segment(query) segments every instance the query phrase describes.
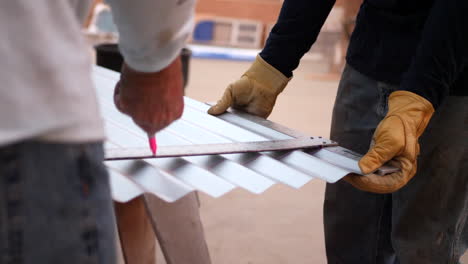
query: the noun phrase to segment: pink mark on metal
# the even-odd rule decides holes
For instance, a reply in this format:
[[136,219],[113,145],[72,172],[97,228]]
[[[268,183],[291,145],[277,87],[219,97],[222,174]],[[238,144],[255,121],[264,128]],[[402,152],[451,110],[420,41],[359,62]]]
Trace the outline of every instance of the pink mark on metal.
[[150,148],[154,156],[155,154],[156,156],[157,146],[156,137],[154,136],[150,136],[149,138],[149,142]]

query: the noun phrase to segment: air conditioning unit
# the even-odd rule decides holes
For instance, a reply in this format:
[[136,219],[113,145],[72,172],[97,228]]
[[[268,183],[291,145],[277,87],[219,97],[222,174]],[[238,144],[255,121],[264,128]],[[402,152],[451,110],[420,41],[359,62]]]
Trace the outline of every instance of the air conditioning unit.
[[262,33],[263,27],[262,23],[253,21],[235,21],[233,27],[232,39],[233,45],[241,47],[256,48],[260,48]]
[[214,17],[206,18],[197,21],[193,35],[192,42],[196,43],[213,45],[249,48],[260,48],[261,44],[263,25],[261,22],[248,20],[243,20],[219,17]]

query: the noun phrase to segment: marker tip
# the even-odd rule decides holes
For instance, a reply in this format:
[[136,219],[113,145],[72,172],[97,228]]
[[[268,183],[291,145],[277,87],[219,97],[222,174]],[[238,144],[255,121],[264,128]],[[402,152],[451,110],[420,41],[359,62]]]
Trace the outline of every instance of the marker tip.
[[155,154],[156,156],[157,146],[156,139],[153,135],[153,137],[149,137],[149,142],[150,148],[154,156]]

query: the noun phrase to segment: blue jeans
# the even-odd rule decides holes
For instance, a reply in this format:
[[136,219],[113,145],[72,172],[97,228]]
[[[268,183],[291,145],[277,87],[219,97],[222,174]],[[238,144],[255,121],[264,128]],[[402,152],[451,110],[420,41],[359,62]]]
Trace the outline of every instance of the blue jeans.
[[[393,194],[376,194],[360,191],[343,181],[333,184],[327,184],[324,205],[324,221],[327,257],[329,263],[383,264],[392,263],[416,264],[445,263],[457,263],[467,248],[468,242],[468,97],[448,97],[436,112],[421,139],[421,152],[418,162],[418,171],[414,178],[403,188]],[[397,87],[373,80],[347,66],[344,70],[337,94],[332,120],[331,139],[337,141],[342,146],[363,154],[367,152],[375,128],[387,112],[387,97]]]
[[31,264],[36,263],[53,264],[116,263],[113,209],[107,172],[102,163],[103,152],[101,143],[79,144],[63,144],[32,142],[24,142],[0,148],[0,263]]

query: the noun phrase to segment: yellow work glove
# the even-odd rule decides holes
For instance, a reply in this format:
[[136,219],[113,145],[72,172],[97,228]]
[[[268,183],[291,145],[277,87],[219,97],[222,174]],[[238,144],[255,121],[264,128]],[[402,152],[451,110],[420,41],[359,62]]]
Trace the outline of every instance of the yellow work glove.
[[217,115],[224,113],[230,106],[264,118],[268,117],[272,110],[277,97],[283,90],[290,79],[283,75],[282,73],[266,62],[258,55],[257,55],[256,59],[249,69],[243,74],[241,78],[228,86],[220,100],[208,110],[208,114]]
[[[396,191],[405,185],[415,174],[417,170],[417,158],[420,149],[418,140],[426,128],[433,113],[434,109],[431,103],[419,95],[406,91],[396,91],[390,95],[388,101],[389,109],[387,114],[378,126],[374,134],[370,149],[366,155],[359,162],[359,166],[362,172],[368,175],[350,175],[344,179],[355,187],[362,190],[377,193],[390,193]],[[383,176],[371,174],[388,161],[392,165],[400,168],[400,171]]]

